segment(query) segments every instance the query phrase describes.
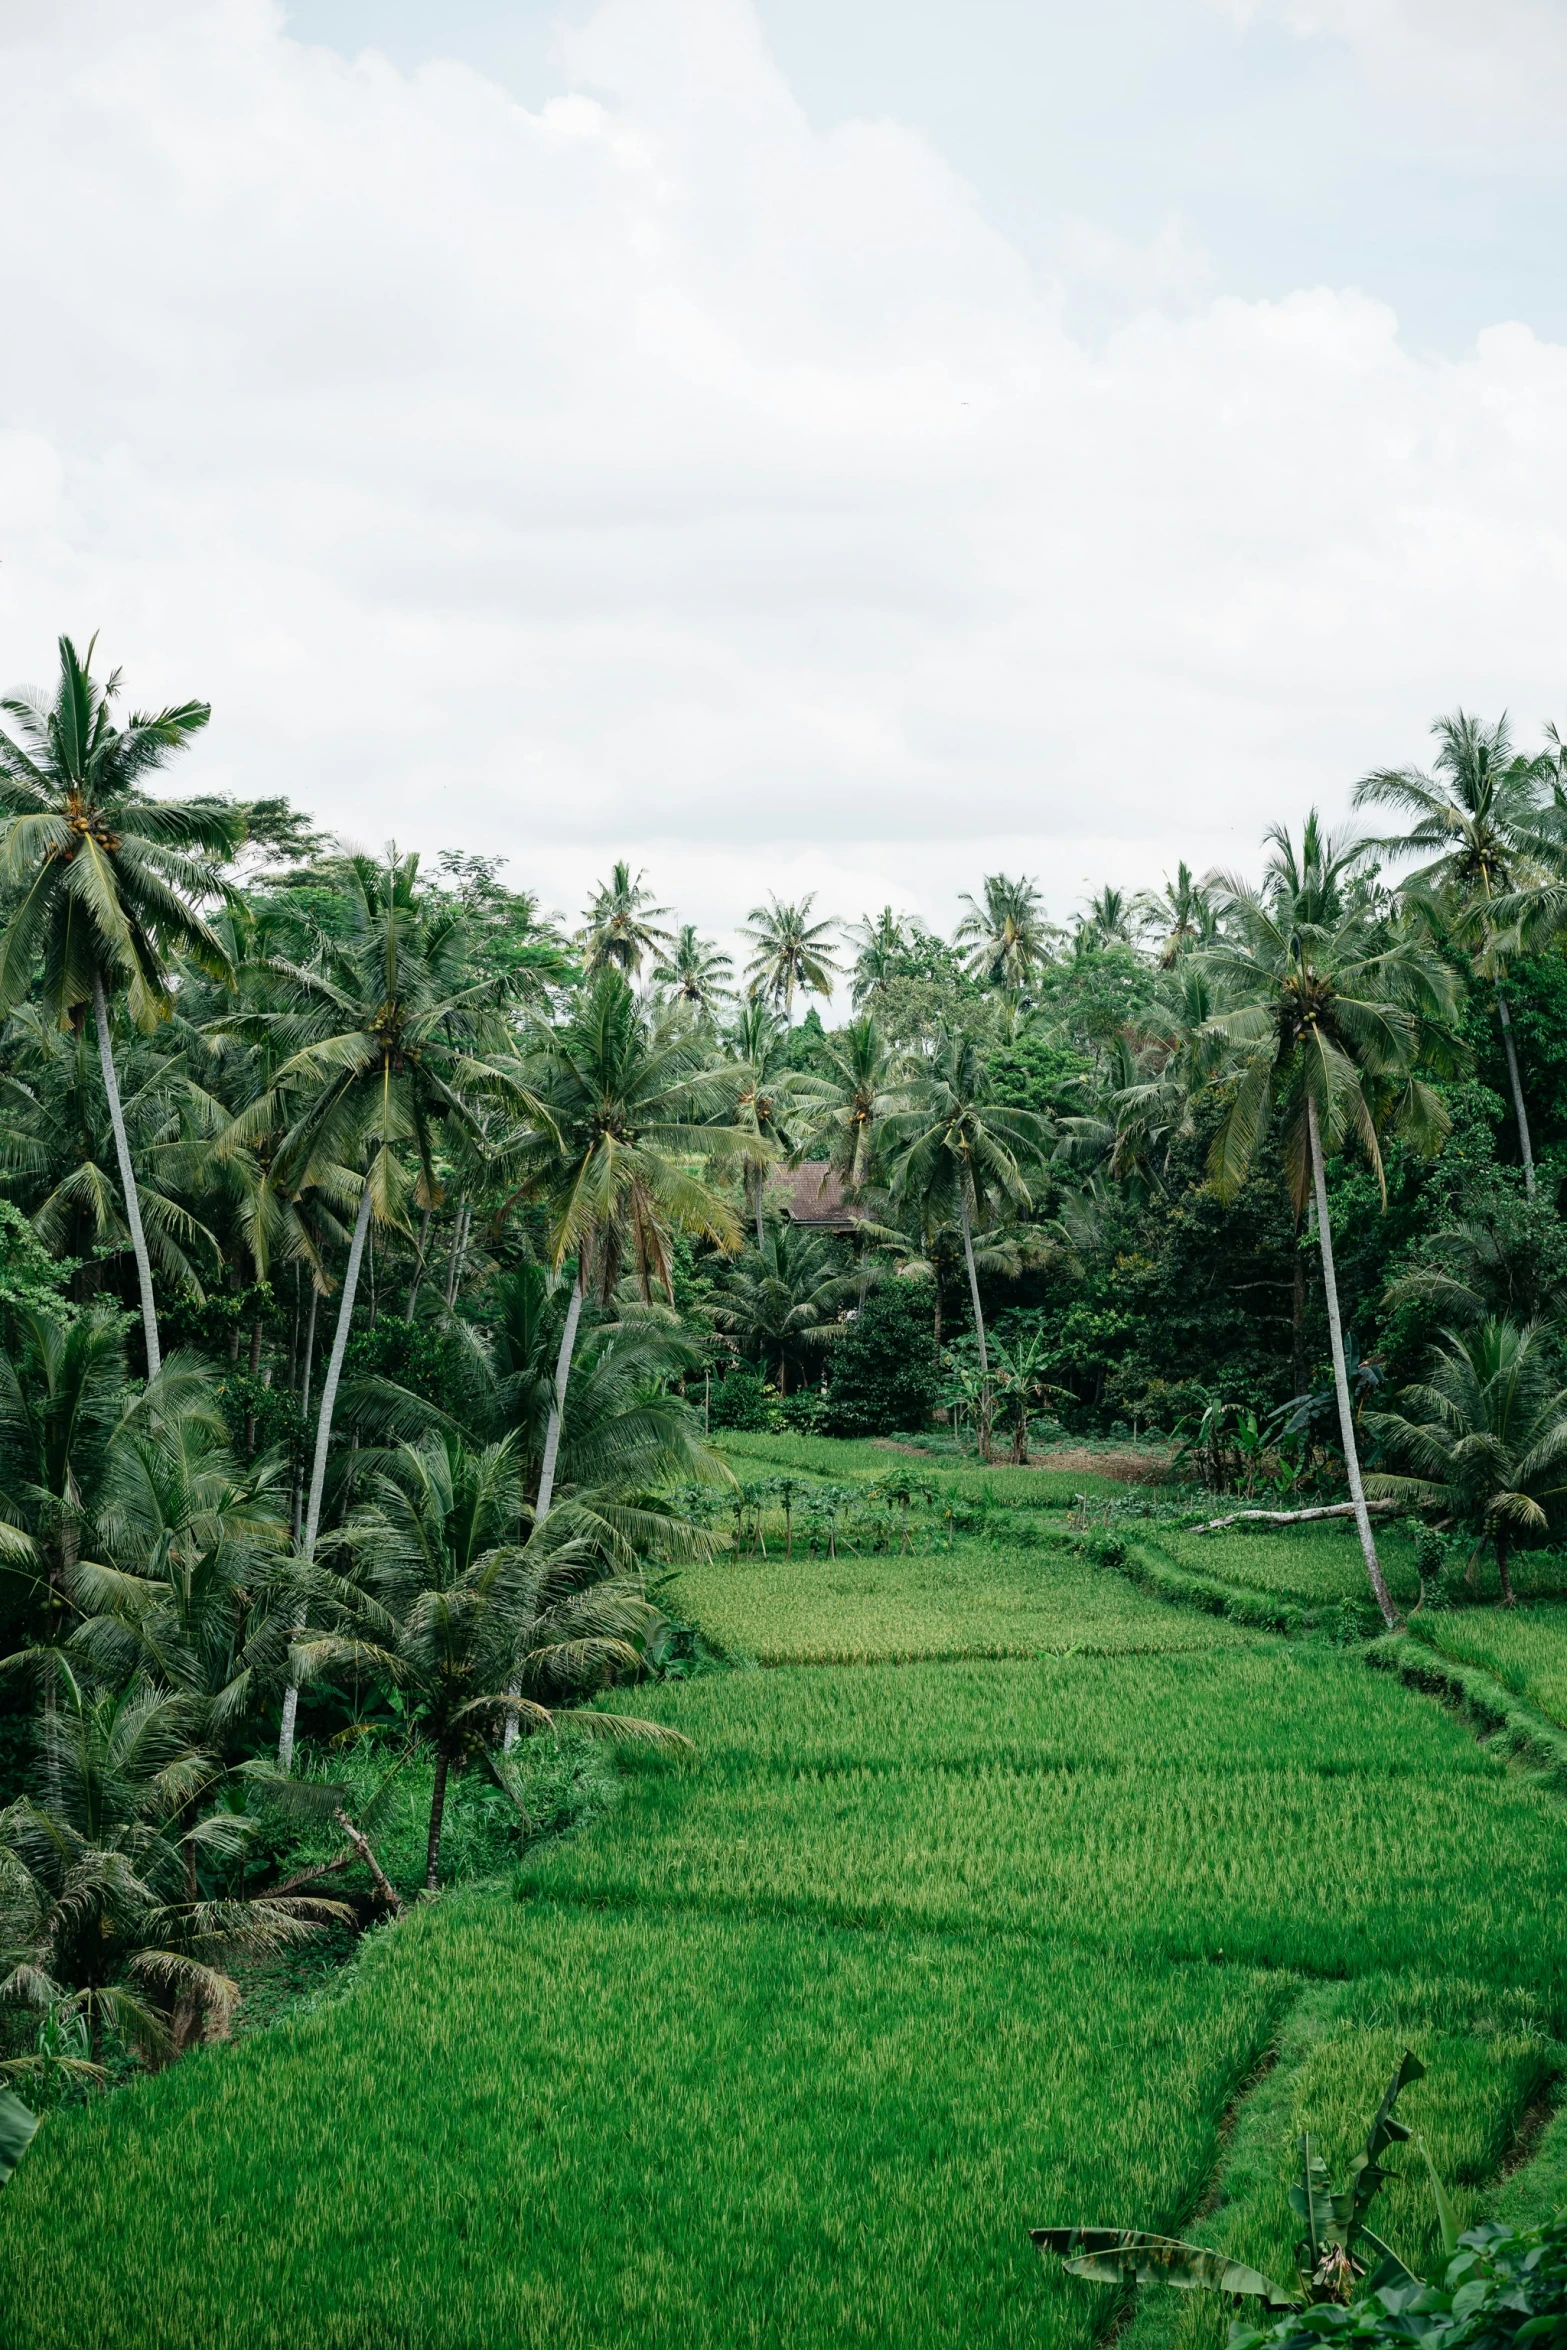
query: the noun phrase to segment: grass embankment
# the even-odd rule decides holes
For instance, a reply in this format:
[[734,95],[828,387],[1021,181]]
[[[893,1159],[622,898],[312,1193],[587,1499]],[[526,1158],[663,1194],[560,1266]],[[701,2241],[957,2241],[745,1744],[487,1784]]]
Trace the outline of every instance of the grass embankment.
[[[282,2350],[451,2350],[499,2340],[554,2350],[795,2350],[800,2343],[1090,2350],[1113,2297],[1039,2266],[1026,2227],[1067,2219],[1180,2226],[1221,2191],[1210,2222],[1275,2259],[1271,2176],[1303,2114],[1342,2163],[1406,2038],[1433,2068],[1404,2101],[1472,2210],[1559,2055],[1542,2035],[1567,2002],[1556,1895],[1567,1863],[1567,1808],[1484,1752],[1449,1713],[1348,1653],[1261,1637],[1150,1601],[1108,1570],[1048,1544],[1015,1554],[966,1541],[906,1559],[722,1561],[710,1571],[765,1644],[852,1644],[878,1663],[708,1675],[640,1697],[698,1742],[693,1765],[636,1767],[610,1820],[524,1864],[516,1888],[455,1894],[374,1943],[342,1998],[48,2126],[0,2205],[7,2350]],[[1011,1640],[1026,1605],[1026,1636],[1059,1653],[1019,1661],[903,1662],[917,1638]],[[1412,2250],[1429,2241],[1416,2185],[1390,2218]],[[1224,2126],[1275,2041],[1280,2063],[1240,2110],[1227,2155]],[[1151,1621],[1180,1631],[1186,1654],[1139,1653]]]
[[[845,1441],[787,1432],[777,1434],[724,1431],[713,1438],[715,1447],[727,1456],[737,1478],[792,1472],[816,1477],[870,1482],[902,1479],[971,1500],[990,1498],[1007,1505],[1043,1508],[1069,1507],[1078,1495],[1109,1497],[1128,1491],[1126,1476],[1089,1468],[1020,1467],[928,1453],[884,1439]],[[1162,1455],[1149,1454],[1150,1473],[1156,1470]],[[1118,1458],[1124,1461],[1127,1448],[1118,1448]]]

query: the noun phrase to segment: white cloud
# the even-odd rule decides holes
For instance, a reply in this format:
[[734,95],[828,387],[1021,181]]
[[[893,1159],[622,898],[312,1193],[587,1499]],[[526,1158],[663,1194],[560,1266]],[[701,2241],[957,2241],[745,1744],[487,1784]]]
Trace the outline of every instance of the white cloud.
[[501,849],[550,901],[573,907],[613,854],[629,853],[688,915],[727,928],[765,888],[813,886],[849,914],[889,897],[944,921],[987,863],[1041,871],[1060,910],[1093,878],[1150,879],[1165,862],[1246,854],[1266,817],[1342,796],[1362,765],[1415,753],[1428,715],[1460,698],[1530,720],[1559,705],[1567,440],[1567,352],[1500,325],[1457,364],[1413,358],[1376,302],[1326,290],[1142,316],[1090,354],[939,155],[894,123],[812,131],[769,60],[746,0],[613,0],[567,46],[572,95],[533,116],[465,67],[433,65],[411,75],[292,43],[264,0],[0,0],[0,188],[12,330],[0,348],[0,681],[46,670],[55,628],[100,629],[139,699],[209,692],[217,717],[190,779],[243,791],[281,788],[362,838]]
[[1210,4],[1242,25],[1272,15],[1303,36],[1330,36],[1347,42],[1377,90],[1418,107],[1435,106],[1472,136],[1480,125],[1555,130],[1567,88],[1567,18],[1556,0],[1210,0]]

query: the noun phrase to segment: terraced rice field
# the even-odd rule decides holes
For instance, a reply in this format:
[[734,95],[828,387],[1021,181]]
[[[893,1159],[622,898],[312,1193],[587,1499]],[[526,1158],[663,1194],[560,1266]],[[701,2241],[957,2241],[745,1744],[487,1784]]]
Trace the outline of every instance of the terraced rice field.
[[1560,1726],[1567,1728],[1567,1604],[1541,1602],[1509,1611],[1492,1608],[1466,1609],[1421,1617],[1422,1636],[1444,1654],[1489,1673]]
[[[1558,2076],[1567,1981],[1558,1892],[1567,1869],[1567,1807],[1487,1754],[1438,1704],[1325,1643],[1280,1640],[1150,1601],[1108,1570],[1047,1546],[1008,1553],[992,1539],[904,1559],[721,1561],[683,1586],[687,1609],[751,1655],[864,1658],[714,1673],[641,1695],[697,1743],[691,1765],[638,1764],[607,1821],[532,1857],[511,1883],[446,1897],[375,1940],[355,1980],[317,2011],[50,2124],[0,2205],[6,2349],[455,2350],[499,2342],[561,2350],[793,2350],[831,2344],[1088,2350],[1113,2310],[1111,2295],[1040,2267],[1025,2231],[1044,2220],[1183,2224],[1283,2266],[1275,2188],[1293,2133],[1309,2123],[1335,2163],[1352,2150],[1399,2047],[1412,2044],[1432,2068],[1405,2103],[1472,2212]],[[1208,2350],[1216,2313],[1176,2301],[1144,2308],[1132,2331]],[[1386,2223],[1411,2252],[1430,2239],[1416,2184],[1397,2190]]]

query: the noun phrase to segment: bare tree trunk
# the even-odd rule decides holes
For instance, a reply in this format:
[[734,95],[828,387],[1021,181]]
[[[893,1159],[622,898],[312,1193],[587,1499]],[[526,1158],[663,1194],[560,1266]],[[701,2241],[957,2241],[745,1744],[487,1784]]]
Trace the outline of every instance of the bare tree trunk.
[[1306,1392],[1309,1376],[1306,1354],[1305,1329],[1306,1295],[1305,1258],[1300,1245],[1298,1218],[1293,1243],[1292,1302],[1292,1376],[1295,1394],[1299,1396]]
[[126,1215],[137,1271],[149,1378],[156,1378],[161,1370],[161,1351],[150,1265],[118,1085],[107,1002],[101,978],[95,970],[93,980],[93,1002],[103,1079],[114,1137]]
[[1530,1133],[1511,1021],[1506,1000],[1499,983],[1493,983],[1506,1055],[1527,1195],[1534,1195],[1535,1175]]
[[445,1299],[448,1310],[454,1306],[459,1282],[463,1253],[466,1246],[466,1234],[469,1211],[465,1202],[459,1204],[449,1260]]
[[1511,1609],[1515,1604],[1515,1595],[1510,1577],[1509,1546],[1505,1531],[1499,1531],[1496,1537],[1495,1546],[1503,1605]]
[[979,1447],[982,1458],[988,1462],[991,1457],[990,1428],[990,1391],[987,1342],[973,1251],[969,1202],[965,1186],[960,1195],[961,1226],[981,1370],[981,1389]]
[[[535,1525],[543,1525],[552,1503],[564,1407],[583,1300],[583,1290],[580,1276],[573,1279],[569,1306],[557,1359],[554,1389],[534,1513]],[[516,1744],[518,1733],[516,1714],[509,1711],[503,1736],[503,1750],[509,1753]],[[514,1696],[519,1692],[514,1685],[509,1693]]]
[[412,1322],[424,1268],[429,1230],[433,1211],[427,1206],[422,1215],[415,1267],[409,1288],[404,1319]]
[[[372,1203],[367,1173],[351,1241],[333,1344],[323,1384],[307,1512],[301,1548],[306,1559],[311,1559],[318,1534],[334,1408],[350,1327]],[[291,1766],[298,1697],[298,1683],[291,1677],[284,1696],[277,1765],[285,1774]]]
[[1315,1099],[1308,1094],[1307,1111],[1318,1229],[1332,1356],[1347,1477],[1366,1570],[1384,1622],[1391,1628],[1397,1625],[1398,1617],[1383,1575],[1361,1481],[1351,1399],[1347,1377],[1325,1181],[1325,1168]]
[[425,1884],[427,1890],[433,1892],[438,1889],[438,1870],[450,1760],[444,1751],[437,1751],[428,1834]]
[[[305,1338],[300,1410],[302,1422],[308,1420],[316,1321],[319,1295],[312,1272],[310,1287],[310,1299]],[[294,1547],[298,1549],[303,1507],[303,1463],[301,1459],[295,1466],[292,1528]]]
[[759,1255],[763,1253],[765,1236],[763,1211],[764,1173],[759,1165],[750,1171],[757,1244]]

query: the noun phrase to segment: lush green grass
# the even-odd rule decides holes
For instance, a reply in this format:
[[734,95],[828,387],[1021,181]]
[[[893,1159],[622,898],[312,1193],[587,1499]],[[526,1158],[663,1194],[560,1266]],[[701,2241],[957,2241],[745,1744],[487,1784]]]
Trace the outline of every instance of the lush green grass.
[[[1148,1538],[1188,1570],[1256,1590],[1286,1595],[1318,1608],[1342,1599],[1369,1599],[1369,1586],[1356,1532],[1351,1521],[1330,1521],[1306,1526],[1259,1531],[1236,1528],[1217,1535],[1202,1535],[1161,1525],[1149,1529]],[[1377,1532],[1378,1553],[1393,1596],[1403,1605],[1419,1597],[1412,1539],[1402,1528],[1380,1526]]]
[[[718,1559],[677,1586],[686,1609],[730,1645],[779,1660],[859,1654],[879,1661],[707,1674],[636,1698],[696,1740],[693,1764],[636,1763],[609,1819],[522,1862],[510,1887],[459,1891],[375,1939],[346,1995],[79,2112],[55,2114],[0,2204],[5,2349],[456,2350],[502,2341],[547,2350],[770,2350],[828,2343],[1091,2350],[1112,2299],[1038,2264],[1026,2228],[1069,2219],[1190,2227],[1282,2267],[1274,2196],[1291,2137],[1306,2123],[1343,2159],[1407,2039],[1433,2067],[1408,2104],[1470,2210],[1558,2054],[1538,2033],[1567,2009],[1558,1891],[1567,1871],[1567,1809],[1481,1748],[1437,1703],[1324,1643],[1275,1639],[1150,1599],[1029,1522],[1031,1547],[989,1534],[909,1557]],[[1182,2345],[1207,2350],[1202,2309],[1170,2298]],[[1250,1537],[1202,1543],[1203,1572],[1223,1576]],[[1419,2238],[1418,2191],[1391,2199],[1389,2226]],[[1035,1653],[1008,1661],[927,1661],[1016,1641]],[[1224,2128],[1274,2039],[1278,2064]],[[418,1788],[385,1832],[414,1837]],[[853,1478],[835,1446],[820,1474]]]
[[1544,1602],[1510,1611],[1492,1607],[1423,1614],[1418,1620],[1422,1638],[1457,1661],[1480,1667],[1561,1726],[1567,1727],[1567,1606]]
[[776,1434],[724,1431],[712,1439],[740,1479],[790,1472],[848,1482],[909,1478],[912,1483],[973,1500],[989,1498],[1006,1504],[1039,1507],[1069,1506],[1078,1493],[1109,1496],[1128,1491],[1126,1483],[1097,1472],[1023,1468],[933,1457],[885,1440],[844,1441],[788,1432]]
[[1016,1941],[834,1932],[808,1922],[623,1914],[464,1896],[420,1916],[379,1950],[357,1997],[120,2096],[47,2137],[5,2193],[6,2350],[389,2350],[473,2350],[474,2345],[895,2345],[918,2339],[1087,2350],[1106,2300],[1042,2276],[1025,2231],[1054,2213],[1114,2207],[1172,2220],[1213,2160],[1224,2101],[1263,2043],[1288,1987],[1255,1971],[1203,1968],[1111,1973],[1072,1950]]
[[[1542,2032],[1540,2012],[1526,1993],[1415,1979],[1312,1987],[1284,2022],[1275,2069],[1249,2101],[1224,2162],[1212,2206],[1191,2222],[1191,2233],[1287,2284],[1294,2280],[1293,2249],[1299,2230],[1285,2198],[1298,2173],[1298,2138],[1308,2130],[1339,2184],[1405,2048],[1413,2048],[1428,2072],[1401,2096],[1399,2114],[1422,2138],[1450,2196],[1460,2228],[1475,2222],[1494,2199],[1483,2191],[1512,2151],[1517,2122],[1549,2093],[1561,2052]],[[1126,2350],[1221,2350],[1231,2312],[1213,2296],[1152,2292],[1141,2295]],[[1388,2165],[1394,2174],[1372,2214],[1376,2230],[1417,2266],[1439,2255],[1439,2232],[1425,2161],[1413,2145]]]
[[672,1692],[662,1708],[700,1743],[702,1763],[686,1777],[651,1776],[601,1831],[525,1865],[528,1884],[581,1898],[821,1916],[862,1925],[1057,1933],[1146,1959],[1221,1958],[1324,1975],[1411,1969],[1560,1990],[1567,1978],[1556,1897],[1567,1866],[1567,1812],[1552,1798],[1483,1756],[1458,1724],[1352,1658],[1278,1645],[1175,1657],[1075,1658],[1023,1666],[907,1667],[895,1675],[791,1669]]
[[673,1588],[674,1604],[724,1650],[766,1663],[847,1663],[935,1658],[1022,1657],[1044,1654],[1177,1651],[1232,1642],[1241,1636],[1224,1623],[1167,1607],[1058,1542],[1021,1547],[1004,1539],[958,1537],[951,1548],[927,1549],[924,1529],[917,1552],[864,1557],[782,1556],[779,1541],[768,1559],[725,1551],[707,1564],[685,1570]]

